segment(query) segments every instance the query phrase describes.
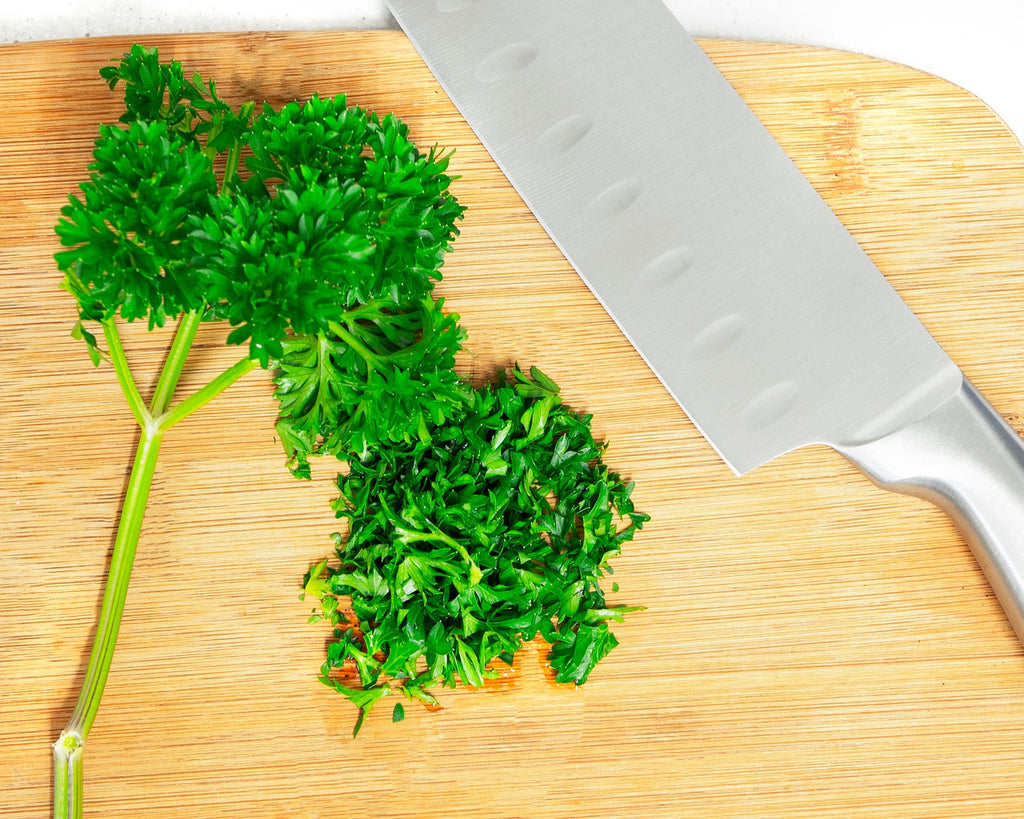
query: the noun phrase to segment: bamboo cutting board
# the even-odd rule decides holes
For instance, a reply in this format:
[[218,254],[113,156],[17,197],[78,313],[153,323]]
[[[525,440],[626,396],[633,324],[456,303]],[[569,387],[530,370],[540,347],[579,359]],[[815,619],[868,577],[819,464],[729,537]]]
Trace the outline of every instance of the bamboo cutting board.
[[[1024,654],[965,546],[946,519],[926,503],[878,491],[837,456],[819,448],[797,452],[735,479],[674,405],[518,200],[399,32],[155,36],[144,41],[216,81],[224,98],[285,100],[346,92],[354,103],[406,118],[419,144],[455,147],[456,194],[469,209],[441,291],[469,331],[465,373],[481,378],[513,360],[539,366],[562,384],[569,404],[593,415],[613,467],[637,481],[635,500],[654,520],[616,562],[617,602],[648,606],[615,630],[621,644],[579,690],[551,685],[537,646],[527,647],[513,673],[481,690],[440,691],[440,713],[409,707],[406,722],[392,725],[386,703],[353,741],[351,706],[315,680],[327,635],[304,621],[311,605],[297,599],[303,571],[331,551],[331,472],[322,467],[312,484],[289,479],[273,434],[274,407],[266,375],[255,374],[166,437],[109,686],[86,755],[86,814],[93,817],[536,819],[575,817],[1003,817],[1024,815]],[[81,345],[67,337],[75,315],[52,264],[54,223],[65,194],[83,178],[97,123],[117,117],[117,103],[95,72],[129,47],[127,38],[6,46],[0,49],[0,450],[0,817],[47,817],[51,792],[49,746],[66,720],[81,680],[134,435],[110,368],[92,369]],[[1019,429],[1024,415],[1024,152],[986,106],[956,87],[905,68],[842,53],[731,42],[702,43],[969,377]],[[211,328],[194,363],[197,382],[230,360]],[[129,353],[143,365],[154,364],[168,340],[131,335]]]

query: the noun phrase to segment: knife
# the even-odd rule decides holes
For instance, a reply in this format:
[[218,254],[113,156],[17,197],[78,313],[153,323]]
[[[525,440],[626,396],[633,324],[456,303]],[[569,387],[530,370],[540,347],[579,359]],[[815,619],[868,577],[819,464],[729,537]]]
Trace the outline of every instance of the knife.
[[393,14],[439,82],[531,210],[639,353],[725,462],[739,475],[797,447],[822,443],[842,453],[880,487],[928,499],[946,511],[961,530],[1019,638],[1024,641],[1024,443],[935,341],[716,67],[660,0],[386,0]]

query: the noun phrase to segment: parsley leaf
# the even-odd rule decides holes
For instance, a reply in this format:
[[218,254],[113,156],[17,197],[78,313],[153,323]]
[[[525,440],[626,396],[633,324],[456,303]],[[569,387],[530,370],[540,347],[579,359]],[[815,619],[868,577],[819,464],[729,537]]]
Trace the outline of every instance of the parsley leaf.
[[136,121],[126,128],[100,126],[89,181],[81,185],[81,197],[71,195],[56,231],[66,249],[56,254],[57,266],[66,272],[67,288],[79,299],[83,320],[103,321],[119,315],[126,321],[146,319],[151,327],[161,325],[181,312],[201,309],[205,303],[201,278],[191,265],[192,253],[188,238],[195,215],[209,212],[216,184],[210,159],[194,144],[184,142],[163,123]]

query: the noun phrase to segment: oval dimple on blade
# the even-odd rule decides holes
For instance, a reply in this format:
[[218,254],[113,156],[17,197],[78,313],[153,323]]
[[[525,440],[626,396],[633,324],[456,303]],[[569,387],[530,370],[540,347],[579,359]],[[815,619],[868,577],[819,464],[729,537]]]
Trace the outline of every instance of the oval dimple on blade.
[[693,338],[688,347],[688,353],[695,359],[705,362],[720,355],[737,343],[747,330],[748,321],[738,314],[730,314],[714,321],[702,330]]
[[794,381],[785,381],[773,385],[756,396],[744,411],[744,419],[750,428],[758,430],[768,427],[780,420],[792,410],[798,402],[801,392],[800,388]]
[[664,252],[655,258],[644,267],[640,274],[640,280],[653,286],[668,285],[678,281],[692,269],[696,260],[696,251],[688,245],[680,245]]
[[593,123],[592,117],[581,114],[572,114],[556,122],[544,131],[537,141],[537,148],[545,157],[554,158],[567,152],[577,145],[591,130]]
[[523,70],[537,58],[540,50],[536,44],[530,41],[521,41],[506,45],[491,53],[478,64],[475,71],[475,75],[480,82],[491,83],[500,81]]
[[643,190],[643,184],[635,177],[629,177],[620,180],[609,186],[596,195],[587,208],[588,215],[597,218],[605,218],[619,214],[631,207],[640,196]]

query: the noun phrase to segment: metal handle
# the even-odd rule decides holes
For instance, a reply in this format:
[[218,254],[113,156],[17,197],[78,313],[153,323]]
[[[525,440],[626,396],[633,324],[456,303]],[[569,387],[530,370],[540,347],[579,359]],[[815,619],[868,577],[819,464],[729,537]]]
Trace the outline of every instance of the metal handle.
[[955,395],[924,418],[868,443],[835,447],[883,488],[928,499],[946,511],[958,526],[984,572],[1018,637],[1024,642],[1024,441],[966,378]]

